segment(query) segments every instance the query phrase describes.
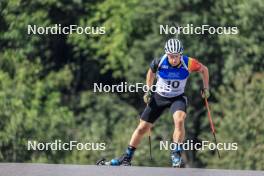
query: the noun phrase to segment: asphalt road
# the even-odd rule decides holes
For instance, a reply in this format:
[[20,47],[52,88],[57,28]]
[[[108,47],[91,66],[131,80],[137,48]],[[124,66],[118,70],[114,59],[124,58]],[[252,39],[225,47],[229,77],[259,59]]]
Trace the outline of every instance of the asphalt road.
[[172,168],[150,167],[133,167],[117,166],[113,167],[109,166],[80,165],[75,165],[53,164],[41,164],[19,163],[0,163],[0,176],[142,176],[202,176],[264,176],[264,171],[230,170],[207,169],[185,168],[178,169]]

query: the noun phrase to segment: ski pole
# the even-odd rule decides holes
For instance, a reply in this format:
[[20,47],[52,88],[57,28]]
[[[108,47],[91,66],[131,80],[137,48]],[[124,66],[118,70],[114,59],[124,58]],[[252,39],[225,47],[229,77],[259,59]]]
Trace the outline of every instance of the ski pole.
[[150,156],[150,160],[152,161],[153,160],[152,156],[152,152],[151,141],[151,129],[150,127],[148,135],[149,143],[149,150],[150,154],[149,152]]
[[[214,137],[214,141],[216,145],[218,144],[216,139],[215,130],[211,115],[208,102],[206,96],[205,99],[205,104],[207,109],[208,117],[210,124],[211,130]],[[220,158],[220,154],[218,149],[216,148],[218,156],[218,158]]]

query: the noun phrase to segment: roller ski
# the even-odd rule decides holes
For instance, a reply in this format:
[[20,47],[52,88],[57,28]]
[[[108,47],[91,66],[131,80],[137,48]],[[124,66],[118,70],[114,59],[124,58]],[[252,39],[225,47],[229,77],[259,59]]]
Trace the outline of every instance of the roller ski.
[[108,161],[104,158],[100,159],[102,160],[97,161],[96,165],[100,165],[103,166],[101,165],[110,166],[131,166],[131,158],[130,158],[125,155],[121,156],[122,157],[115,159],[110,160],[112,161]]
[[106,161],[106,160],[107,159],[103,158],[96,162],[96,165],[100,165],[100,166],[104,165],[107,166],[111,165],[110,161]]
[[120,160],[120,158],[116,159],[112,159],[111,161],[108,161],[104,158],[100,159],[102,160],[97,161],[96,165],[101,166],[131,166],[131,161],[127,160]]
[[124,154],[120,157],[116,159],[112,159],[111,161],[108,161],[104,158],[100,159],[102,160],[97,161],[96,165],[100,165],[113,166],[131,166],[131,161],[135,150],[136,149],[132,147],[128,147],[128,148],[125,153],[126,154]]

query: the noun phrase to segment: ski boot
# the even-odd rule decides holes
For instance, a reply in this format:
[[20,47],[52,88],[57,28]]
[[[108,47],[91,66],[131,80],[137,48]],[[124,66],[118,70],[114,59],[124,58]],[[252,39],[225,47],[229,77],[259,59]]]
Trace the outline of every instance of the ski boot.
[[177,168],[183,168],[184,167],[184,163],[182,157],[181,158],[181,153],[179,152],[173,152],[171,156],[172,163],[172,167]]
[[131,166],[131,161],[132,157],[130,156],[126,153],[124,154],[120,157],[116,159],[113,159],[110,161],[110,165],[113,166],[121,166],[119,165],[126,166]]

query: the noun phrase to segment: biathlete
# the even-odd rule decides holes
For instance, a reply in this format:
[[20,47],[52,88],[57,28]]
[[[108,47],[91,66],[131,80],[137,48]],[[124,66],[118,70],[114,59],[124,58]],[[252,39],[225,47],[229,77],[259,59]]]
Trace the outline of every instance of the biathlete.
[[[144,101],[147,105],[140,117],[140,121],[137,127],[133,133],[128,147],[123,155],[117,159],[113,159],[110,161],[110,165],[131,165],[131,161],[136,150],[143,136],[150,130],[154,123],[161,115],[166,108],[169,108],[173,115],[174,126],[173,141],[177,147],[171,153],[171,161],[173,167],[182,167],[184,163],[181,156],[183,149],[180,144],[183,143],[185,136],[185,130],[184,123],[186,116],[186,111],[188,103],[187,98],[184,92],[187,80],[191,72],[198,72],[202,74],[203,86],[202,97],[207,99],[210,95],[209,90],[209,75],[207,67],[194,58],[183,55],[183,46],[180,40],[176,39],[169,39],[165,45],[165,53],[161,58],[155,59],[151,62],[146,78],[146,83],[149,90],[143,97]],[[152,92],[150,89],[153,85],[156,76],[157,78],[156,87],[156,91]]]

